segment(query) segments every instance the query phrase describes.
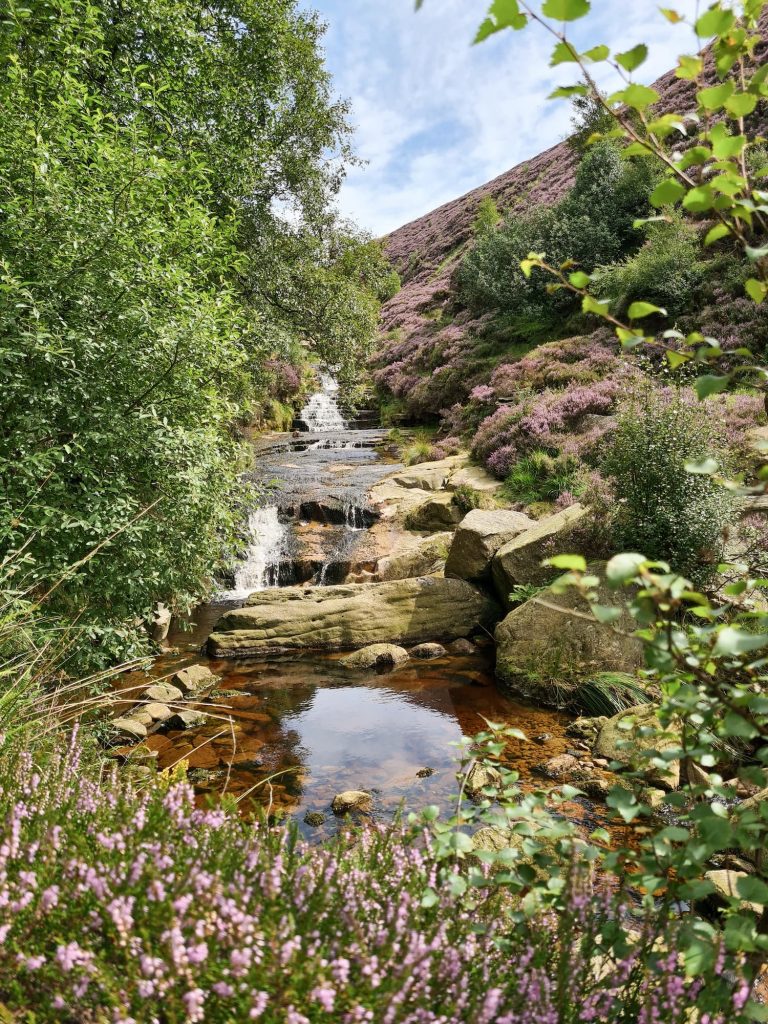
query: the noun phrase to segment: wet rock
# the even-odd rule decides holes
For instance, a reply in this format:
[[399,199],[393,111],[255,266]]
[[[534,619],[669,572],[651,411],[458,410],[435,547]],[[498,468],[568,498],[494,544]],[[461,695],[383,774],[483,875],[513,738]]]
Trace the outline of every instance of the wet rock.
[[476,509],[469,512],[460,523],[452,543],[445,568],[446,575],[477,582],[490,576],[492,559],[498,550],[514,538],[534,526],[533,520],[519,512],[501,510],[491,511]]
[[603,671],[631,673],[643,663],[642,643],[630,635],[636,626],[620,596],[601,585],[598,589],[598,604],[621,606],[622,612],[617,622],[611,625],[596,622],[589,607],[573,587],[559,593],[549,588],[509,613],[496,629],[497,654],[496,675],[516,692],[545,705],[559,707],[567,706],[585,675]]
[[165,683],[158,683],[149,687],[144,691],[143,696],[149,702],[163,703],[167,704],[181,701],[184,695],[178,687]]
[[[593,751],[596,756],[627,764],[636,759],[643,753],[652,750],[662,752],[680,746],[679,732],[673,729],[665,730],[670,734],[666,737],[641,735],[643,730],[652,729],[661,732],[662,728],[657,716],[658,706],[651,704],[645,704],[622,712],[604,722],[597,736]],[[680,761],[670,761],[662,769],[648,764],[646,774],[649,779],[663,788],[674,789],[680,784]]]
[[534,742],[540,745],[544,745],[552,740],[552,734],[548,733],[544,733],[533,737],[533,742]]
[[740,901],[743,907],[760,915],[763,909],[760,904],[747,902],[741,899],[738,892],[738,881],[749,876],[747,872],[725,869],[705,872],[704,878],[714,886],[714,900],[722,904],[726,903],[729,898],[735,898]]
[[453,500],[453,495],[449,493],[437,493],[407,513],[405,524],[408,529],[429,532],[443,531],[448,527],[458,526],[464,515]]
[[437,643],[422,643],[411,649],[410,654],[411,656],[419,659],[426,660],[442,657],[447,654],[446,648],[442,645]]
[[376,643],[407,645],[436,640],[451,640],[494,622],[499,616],[498,606],[488,596],[464,581],[434,576],[374,584],[350,584],[336,587],[262,591],[252,596],[246,606],[226,613],[209,639],[208,646],[213,655],[228,657],[244,657],[253,654],[295,649],[353,649]]
[[206,665],[196,664],[187,667],[176,673],[173,678],[175,685],[186,694],[193,694],[215,684],[219,678]]
[[529,520],[530,527],[509,539],[495,551],[492,568],[493,581],[500,599],[509,607],[509,595],[516,585],[544,585],[556,578],[559,571],[541,565],[542,561],[555,555],[572,551],[574,530],[583,520],[587,510],[579,504],[575,504],[553,515],[548,516],[535,523]]
[[435,770],[430,767],[425,767],[417,770],[416,774],[418,778],[428,778],[435,774]]
[[573,777],[574,773],[580,770],[580,765],[578,759],[569,754],[564,754],[553,758],[536,767],[536,771],[547,778],[558,781],[568,778]]
[[147,736],[147,727],[139,721],[131,717],[122,717],[112,721],[111,725],[113,730],[117,732],[121,738],[144,740]]
[[304,815],[304,820],[306,824],[312,827],[321,827],[325,822],[326,818],[324,814],[319,812],[308,812]]
[[[549,869],[534,862],[533,858],[525,851],[524,846],[528,843],[534,842],[538,853],[557,862],[570,862],[573,857],[572,852],[563,856],[558,849],[559,841],[536,832],[530,837],[491,826],[480,828],[472,837],[473,852],[482,852],[500,853],[505,850],[513,850],[518,852],[517,864],[531,864],[541,878],[548,875]],[[570,845],[575,854],[586,845],[575,838]]]
[[150,631],[152,639],[155,643],[161,643],[166,640],[169,632],[172,617],[170,609],[162,603],[158,603],[155,607],[150,622]]
[[368,792],[360,790],[361,791],[349,790],[336,795],[332,802],[332,809],[334,814],[341,815],[354,811],[358,811],[366,813],[371,811],[372,805],[372,800],[371,796]]
[[409,489],[416,488],[428,491],[439,491],[443,489],[456,465],[455,457],[449,459],[432,462],[425,462],[393,475],[392,479],[398,485]]
[[446,560],[453,535],[451,532],[443,532],[419,540],[413,547],[382,558],[377,563],[376,576],[381,581],[390,581],[429,575],[443,568]]
[[500,772],[492,766],[487,766],[479,762],[473,765],[468,774],[465,781],[464,787],[467,794],[472,797],[476,797],[482,795],[482,790],[488,787],[494,788],[500,784],[502,778]]
[[477,647],[470,641],[464,638],[459,638],[448,645],[448,650],[452,653],[462,655],[471,655],[477,653]]
[[166,703],[153,702],[143,706],[143,710],[150,718],[154,722],[161,722],[170,718],[173,712]]
[[603,716],[595,718],[584,716],[576,719],[569,723],[565,730],[566,737],[567,736],[587,741],[589,744],[593,744],[601,725],[608,720],[607,716]]
[[394,644],[380,643],[370,645],[340,659],[339,664],[345,668],[354,669],[389,668],[393,668],[409,660],[409,654],[405,649]]
[[192,729],[201,727],[208,723],[208,717],[205,713],[194,710],[183,710],[174,713],[164,724],[168,729],[176,730],[179,729]]

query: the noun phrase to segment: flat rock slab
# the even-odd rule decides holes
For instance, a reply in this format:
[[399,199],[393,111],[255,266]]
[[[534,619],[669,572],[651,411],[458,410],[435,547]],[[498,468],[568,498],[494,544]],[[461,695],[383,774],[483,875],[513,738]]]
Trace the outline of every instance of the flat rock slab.
[[513,511],[488,511],[476,509],[469,512],[462,520],[456,532],[445,567],[446,575],[468,580],[481,580],[490,574],[491,562],[496,552],[509,541],[535,526],[534,521],[524,514]]
[[225,613],[208,641],[208,649],[214,656],[237,657],[299,649],[354,649],[377,643],[394,643],[405,647],[435,640],[449,641],[493,625],[499,618],[500,609],[493,600],[465,581],[438,577],[422,577],[381,583],[351,584],[324,588],[280,589],[253,594],[247,606]]

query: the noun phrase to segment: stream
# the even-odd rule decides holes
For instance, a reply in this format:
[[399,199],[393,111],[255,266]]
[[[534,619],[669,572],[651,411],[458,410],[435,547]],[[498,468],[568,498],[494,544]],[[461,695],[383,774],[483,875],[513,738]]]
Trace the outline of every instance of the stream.
[[[214,660],[200,652],[222,611],[242,604],[251,592],[278,586],[333,584],[375,567],[374,516],[366,497],[372,485],[397,468],[388,449],[385,430],[346,423],[338,405],[335,381],[324,373],[321,390],[311,398],[297,419],[299,430],[254,438],[254,480],[264,491],[266,502],[249,516],[250,539],[246,556],[216,602],[199,607],[189,622],[175,624],[168,639],[169,651],[156,660],[150,675],[164,678],[187,664],[206,663],[220,678],[209,722],[200,728],[155,733],[146,741],[163,769],[185,758],[201,804],[213,794],[226,792],[237,797],[244,812],[260,806],[276,817],[293,816],[304,835],[317,839],[334,833],[343,823],[329,809],[334,796],[341,791],[365,789],[373,794],[373,816],[388,821],[398,810],[415,811],[436,803],[448,814],[455,803],[457,746],[461,736],[477,733],[491,720],[521,728],[535,743],[511,742],[506,759],[528,785],[538,784],[533,767],[567,750],[574,743],[565,736],[568,715],[520,703],[498,690],[493,673],[493,643],[480,635],[474,654],[449,653],[435,660],[412,660],[393,671],[349,670],[339,666],[340,654],[319,652],[237,660]],[[600,823],[601,814],[587,800],[577,800],[571,810],[590,829]],[[320,826],[305,823],[306,814],[325,816]]]

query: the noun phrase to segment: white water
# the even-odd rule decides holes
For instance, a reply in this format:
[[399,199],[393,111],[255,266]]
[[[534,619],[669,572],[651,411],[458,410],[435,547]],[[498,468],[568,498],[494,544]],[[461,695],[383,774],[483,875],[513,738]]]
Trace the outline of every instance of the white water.
[[249,516],[248,525],[250,540],[245,557],[239,565],[234,577],[234,589],[221,593],[220,598],[227,600],[241,600],[246,598],[253,592],[278,586],[280,561],[287,553],[288,531],[286,525],[279,521],[277,506],[268,506],[253,511]]
[[340,412],[337,402],[337,398],[339,387],[336,381],[328,372],[319,371],[321,390],[311,396],[306,405],[299,414],[299,418],[307,424],[311,433],[317,433],[333,431],[340,431],[346,429],[346,423]]

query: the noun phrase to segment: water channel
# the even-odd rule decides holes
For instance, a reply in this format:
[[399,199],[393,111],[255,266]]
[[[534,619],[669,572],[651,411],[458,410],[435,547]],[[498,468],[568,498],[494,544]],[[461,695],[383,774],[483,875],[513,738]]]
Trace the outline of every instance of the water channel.
[[[493,677],[493,643],[480,635],[475,653],[450,653],[429,662],[413,659],[393,672],[351,671],[339,665],[340,654],[320,652],[255,660],[217,661],[200,654],[203,643],[225,608],[240,605],[252,591],[276,586],[323,585],[347,579],[351,569],[364,567],[373,514],[366,499],[371,485],[394,470],[383,430],[348,426],[338,406],[334,381],[324,374],[320,393],[312,397],[296,422],[305,429],[254,439],[254,479],[264,490],[267,502],[249,516],[250,541],[246,557],[217,601],[198,609],[191,624],[176,625],[168,639],[172,651],[155,661],[152,676],[167,676],[183,665],[204,661],[220,678],[208,724],[194,730],[157,732],[147,742],[164,768],[186,759],[202,803],[211,794],[232,793],[247,811],[259,805],[278,815],[293,815],[305,835],[327,836],[341,825],[329,809],[335,793],[359,788],[373,793],[375,818],[387,821],[400,807],[409,812],[434,803],[448,811],[455,801],[457,742],[481,730],[488,720],[514,725],[539,742],[510,744],[507,760],[530,785],[535,783],[534,765],[565,752],[572,742],[564,734],[569,719],[564,714],[519,703],[499,690]],[[573,814],[590,827],[598,822],[595,809],[585,800],[573,805]],[[307,813],[326,816],[318,828],[303,821]]]

